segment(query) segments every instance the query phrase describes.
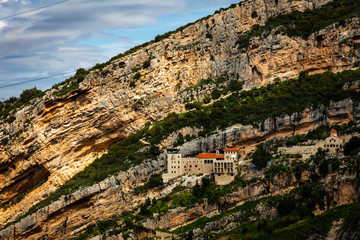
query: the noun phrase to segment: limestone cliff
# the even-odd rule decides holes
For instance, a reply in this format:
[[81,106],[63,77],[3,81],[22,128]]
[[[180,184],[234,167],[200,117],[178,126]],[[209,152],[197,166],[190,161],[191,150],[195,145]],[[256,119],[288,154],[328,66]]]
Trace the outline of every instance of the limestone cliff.
[[[166,196],[179,183],[177,182],[160,191],[145,192],[139,195],[133,195],[134,188],[146,182],[153,175],[165,172],[165,156],[161,154],[158,160],[142,164],[103,181],[98,184],[80,189],[72,194],[64,196],[49,205],[26,217],[14,224],[0,231],[0,238],[10,239],[14,236],[18,239],[49,237],[53,238],[72,237],[76,236],[98,220],[103,219],[132,210],[145,202],[146,198],[158,198]],[[360,115],[360,105],[356,105],[348,98],[344,101],[332,103],[330,109],[308,109],[303,112],[293,116],[284,116],[261,123],[258,128],[251,126],[236,126],[208,137],[194,140],[184,145],[181,149],[185,154],[191,154],[198,153],[204,150],[211,150],[227,146],[255,145],[260,141],[269,139],[274,136],[281,137],[292,135],[294,130],[301,132],[305,132],[319,125],[331,122],[342,123],[357,119]],[[283,194],[303,183],[308,182],[310,177],[309,172],[304,172],[299,182],[293,175],[276,176],[272,182],[260,181],[239,189],[236,193],[228,195],[223,199],[227,204],[234,205],[250,200],[254,200],[266,196]],[[145,227],[150,229],[163,228],[173,228],[190,222],[200,217],[219,213],[218,204],[214,205],[201,204],[191,209],[177,209],[157,219],[150,219],[143,223]],[[333,194],[334,201],[339,204],[350,203],[359,200],[353,183],[355,176],[340,175],[328,175],[328,185],[340,190]],[[15,216],[1,215],[5,222],[14,220]],[[255,177],[264,177],[260,174]],[[278,122],[276,125],[270,121]]]
[[[0,206],[3,210],[0,219],[3,225],[45,198],[60,185],[80,171],[106,151],[111,144],[141,129],[147,121],[158,121],[171,112],[184,112],[184,104],[177,92],[197,83],[202,79],[226,75],[233,79],[244,82],[246,89],[268,84],[278,77],[284,79],[295,77],[302,71],[307,70],[311,73],[321,72],[330,68],[336,71],[352,67],[354,62],[360,58],[360,51],[346,41],[358,42],[360,36],[359,19],[355,18],[341,26],[333,25],[313,34],[307,40],[278,33],[273,31],[264,39],[258,38],[252,39],[248,52],[241,51],[236,44],[239,34],[251,29],[256,24],[264,25],[270,17],[296,10],[303,11],[325,5],[330,0],[250,0],[190,26],[172,35],[168,38],[145,47],[132,54],[112,62],[103,69],[91,71],[80,85],[79,89],[62,97],[56,97],[51,90],[41,99],[15,113],[16,120],[12,123],[0,122],[0,139],[12,136],[11,143],[0,146]],[[266,126],[276,126],[293,119],[287,116],[276,123],[268,121]],[[254,133],[251,137],[267,135],[262,133]],[[257,19],[250,16],[257,11]],[[360,106],[352,106],[354,112]],[[334,116],[339,116],[334,108]],[[193,152],[190,147],[185,151]],[[25,197],[16,199],[20,194]],[[148,60],[150,65],[144,66]]]

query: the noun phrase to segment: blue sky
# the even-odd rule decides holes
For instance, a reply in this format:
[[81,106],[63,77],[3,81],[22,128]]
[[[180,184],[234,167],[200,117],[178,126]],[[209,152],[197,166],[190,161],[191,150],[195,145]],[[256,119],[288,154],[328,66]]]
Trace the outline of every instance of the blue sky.
[[[228,7],[234,0],[117,0],[68,0],[63,2],[59,0],[0,0],[0,100],[0,102],[12,96],[17,96],[25,89],[36,87],[43,90],[50,88],[53,84],[62,81],[71,75],[63,76],[1,89],[5,85],[76,70],[81,67],[88,68],[106,61],[110,58],[134,46],[153,39],[156,35],[164,33],[208,15],[222,7]],[[34,11],[31,10],[39,8],[50,4],[57,4],[52,6]],[[30,10],[29,12],[9,18],[6,17]]]

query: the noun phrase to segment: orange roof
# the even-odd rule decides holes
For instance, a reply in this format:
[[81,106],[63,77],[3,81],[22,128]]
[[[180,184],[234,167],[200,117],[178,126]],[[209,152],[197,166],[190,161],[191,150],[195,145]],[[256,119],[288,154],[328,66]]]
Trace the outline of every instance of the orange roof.
[[218,159],[220,158],[224,158],[224,155],[218,155],[215,153],[202,153],[204,154],[199,154],[198,156],[199,160],[201,158],[214,158]]
[[337,132],[334,128],[333,130],[332,128],[331,133],[337,133]]
[[236,148],[228,148],[224,149],[224,151],[238,151],[238,149]]
[[342,137],[338,136],[331,136],[337,138],[342,139]]

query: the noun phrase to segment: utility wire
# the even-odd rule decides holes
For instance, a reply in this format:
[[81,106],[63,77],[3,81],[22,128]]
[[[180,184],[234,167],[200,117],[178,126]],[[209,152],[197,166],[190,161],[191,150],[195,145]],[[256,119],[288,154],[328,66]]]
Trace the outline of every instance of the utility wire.
[[0,20],[3,20],[15,17],[21,15],[32,12],[46,8],[56,5],[66,2],[71,1],[69,0],[64,0],[59,2],[58,2],[47,5],[37,8],[21,12],[11,15],[10,15],[6,17],[0,18]]
[[[38,78],[20,82],[6,85],[0,86],[0,90],[1,89],[13,86],[21,85],[26,83],[38,81],[55,77],[75,73],[74,71],[70,72],[66,72],[49,76],[45,77]],[[63,3],[71,1],[69,0],[64,0],[62,1],[61,1],[46,5],[38,8],[32,9],[14,14],[10,15],[6,17],[0,18],[0,20],[5,20],[11,18],[28,13],[43,9]]]
[[38,81],[51,78],[59,76],[61,76],[74,73],[76,72],[74,71],[70,72],[66,72],[62,73],[40,78],[29,80],[16,83],[0,86],[0,89],[13,86],[25,84],[26,83]]

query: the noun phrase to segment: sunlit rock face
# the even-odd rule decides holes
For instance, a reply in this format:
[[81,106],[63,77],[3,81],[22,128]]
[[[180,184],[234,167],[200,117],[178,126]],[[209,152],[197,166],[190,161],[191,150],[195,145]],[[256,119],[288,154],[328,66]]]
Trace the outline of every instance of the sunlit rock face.
[[[325,5],[330,0],[277,0],[252,0],[214,15],[206,20],[198,22],[180,31],[161,41],[152,44],[132,54],[112,62],[101,70],[94,70],[82,81],[78,90],[61,97],[55,97],[52,90],[47,92],[43,98],[15,113],[16,120],[11,123],[0,122],[0,140],[11,135],[15,137],[6,145],[0,145],[0,206],[3,210],[0,216],[1,226],[13,220],[20,214],[26,212],[30,207],[47,197],[49,193],[83,169],[104,153],[111,144],[126,137],[142,128],[146,122],[160,120],[172,112],[184,112],[184,104],[178,92],[197,83],[202,79],[226,75],[244,83],[245,88],[257,87],[268,84],[278,77],[282,80],[298,76],[301,71],[307,71],[311,74],[325,71],[330,68],[335,71],[351,68],[354,62],[359,56],[359,51],[346,43],[347,39],[358,43],[360,36],[359,19],[354,19],[343,26],[332,25],[312,35],[306,40],[296,37],[292,38],[274,31],[264,38],[259,37],[251,40],[249,48],[245,51],[238,48],[237,41],[240,34],[250,29],[256,24],[264,25],[270,17],[296,10],[301,11]],[[24,195],[23,199],[14,200],[18,194]],[[261,136],[264,132],[259,133],[254,132],[254,136]],[[258,14],[254,19],[251,15],[254,11]],[[271,130],[271,122],[265,128]],[[35,174],[35,180],[28,180]],[[211,150],[211,146],[203,148]],[[145,67],[147,61],[151,62]]]

